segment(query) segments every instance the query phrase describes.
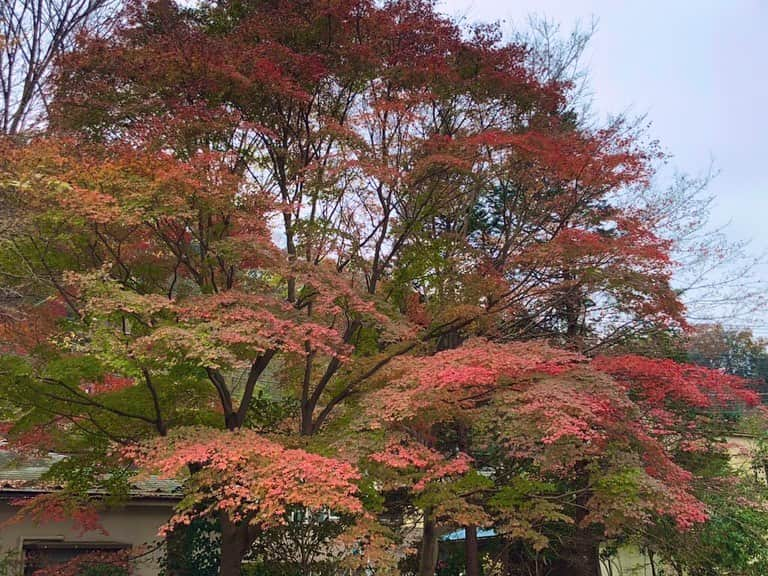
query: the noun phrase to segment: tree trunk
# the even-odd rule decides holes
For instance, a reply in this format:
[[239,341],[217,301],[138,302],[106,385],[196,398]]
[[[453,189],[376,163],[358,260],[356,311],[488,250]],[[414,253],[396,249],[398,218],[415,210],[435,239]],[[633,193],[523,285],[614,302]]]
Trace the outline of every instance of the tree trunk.
[[419,571],[418,576],[434,576],[438,558],[438,548],[437,531],[431,508],[424,509],[423,533],[420,554]]
[[300,435],[307,436],[314,434],[314,426],[313,415],[315,406],[308,400],[302,403],[300,413],[301,418],[300,427]]
[[548,576],[601,576],[599,553],[599,545],[594,536],[582,530],[578,530],[577,535],[568,542],[560,551],[560,556],[553,564]]
[[472,525],[465,527],[465,550],[466,572],[466,576],[480,576],[480,568],[479,551],[477,531],[477,526]]
[[557,558],[553,564],[548,576],[601,576],[601,570],[599,554],[600,539],[596,533],[588,528],[580,527],[588,509],[588,502],[591,495],[590,491],[584,491],[579,496],[576,503],[579,507],[576,511],[574,518],[575,522],[574,532],[564,539]]
[[653,551],[649,551],[648,554],[651,570],[652,576],[657,576],[657,574]]
[[512,567],[513,567],[510,550],[510,544],[506,540],[502,540],[502,547],[500,553],[501,560],[502,564],[502,574],[505,576],[512,576]]
[[219,572],[219,576],[240,576],[242,561],[248,549],[249,544],[248,539],[248,523],[236,523],[231,520],[228,515],[223,513],[220,518],[221,528],[221,551]]

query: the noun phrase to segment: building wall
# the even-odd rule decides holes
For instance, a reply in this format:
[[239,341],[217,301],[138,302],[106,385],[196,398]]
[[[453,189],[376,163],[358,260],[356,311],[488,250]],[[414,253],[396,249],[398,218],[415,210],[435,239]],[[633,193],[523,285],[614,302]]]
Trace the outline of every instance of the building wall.
[[[156,503],[132,503],[123,509],[105,512],[100,516],[106,534],[99,531],[82,533],[70,522],[53,522],[37,525],[28,520],[3,524],[14,516],[15,509],[5,501],[0,503],[0,550],[3,554],[12,551],[18,554],[19,561],[22,557],[22,548],[24,540],[57,539],[69,542],[104,542],[126,544],[135,549],[143,546],[147,549],[156,547],[159,542],[157,535],[158,530],[171,516],[171,504],[166,502]],[[161,553],[159,549],[140,559],[135,572],[136,576],[157,576],[159,572],[158,561]]]
[[[654,572],[649,559],[638,547],[629,545],[619,548],[617,554],[608,559],[601,562],[601,576],[653,576]],[[656,573],[659,573],[660,567],[657,560],[656,567]]]

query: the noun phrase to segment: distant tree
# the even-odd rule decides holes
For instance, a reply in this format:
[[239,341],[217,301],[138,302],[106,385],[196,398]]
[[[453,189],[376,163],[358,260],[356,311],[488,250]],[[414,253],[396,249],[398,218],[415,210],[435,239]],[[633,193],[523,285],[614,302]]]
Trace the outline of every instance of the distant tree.
[[755,337],[749,329],[728,329],[719,324],[695,325],[686,336],[685,347],[689,361],[700,365],[723,370],[728,373],[737,375],[752,381],[759,392],[768,392],[768,341]]
[[87,32],[92,33],[106,24],[119,0],[4,0],[0,5],[0,134],[14,135],[43,126],[46,119],[52,88],[50,81],[56,59],[73,48],[78,35]]

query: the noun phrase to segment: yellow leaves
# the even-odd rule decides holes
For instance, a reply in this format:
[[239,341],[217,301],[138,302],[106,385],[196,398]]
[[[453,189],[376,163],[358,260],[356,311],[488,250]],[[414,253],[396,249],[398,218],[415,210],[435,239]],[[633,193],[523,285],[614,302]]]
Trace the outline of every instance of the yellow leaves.
[[135,356],[145,362],[157,363],[166,367],[175,366],[191,365],[203,368],[217,369],[243,367],[247,364],[238,360],[237,356],[225,347],[216,344],[215,340],[202,327],[182,327],[169,325],[160,327],[145,336],[136,339],[130,347]]
[[76,289],[85,302],[85,311],[95,316],[107,316],[117,313],[128,314],[149,324],[153,323],[153,318],[159,314],[175,312],[175,302],[160,294],[143,294],[127,288],[111,277],[108,270],[102,270],[85,274],[66,273],[63,278],[72,288]]

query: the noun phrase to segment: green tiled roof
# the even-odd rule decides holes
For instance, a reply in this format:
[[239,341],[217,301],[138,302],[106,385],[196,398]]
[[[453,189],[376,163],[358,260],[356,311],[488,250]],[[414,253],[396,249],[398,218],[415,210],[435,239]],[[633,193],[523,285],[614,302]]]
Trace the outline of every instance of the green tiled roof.
[[[40,480],[44,473],[48,471],[53,464],[67,457],[60,454],[50,454],[45,457],[28,458],[20,459],[14,454],[0,448],[0,493],[7,493],[52,491],[62,487]],[[177,499],[181,497],[181,485],[175,480],[150,476],[134,483],[130,492],[133,498],[160,498]]]

